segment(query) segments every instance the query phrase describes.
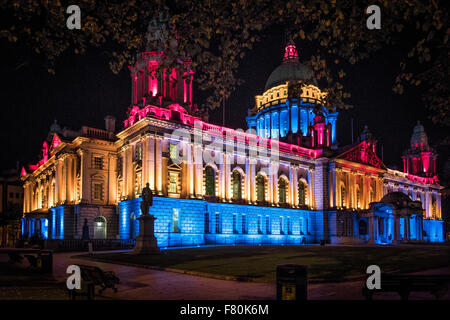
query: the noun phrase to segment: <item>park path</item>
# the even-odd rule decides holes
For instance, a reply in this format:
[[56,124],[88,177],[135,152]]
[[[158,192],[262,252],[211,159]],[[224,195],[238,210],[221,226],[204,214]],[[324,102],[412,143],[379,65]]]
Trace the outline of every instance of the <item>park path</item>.
[[[76,258],[76,253],[55,253],[54,258],[54,275],[57,280],[65,282],[67,277],[66,270],[67,266],[73,264],[95,265],[107,271],[114,271],[120,279],[119,290],[117,294],[108,289],[102,294],[105,298],[139,300],[269,300],[276,299],[276,283],[259,283],[228,281],[148,269]],[[314,284],[308,285],[308,300],[359,300],[363,299],[361,292],[363,281],[353,281],[340,283]],[[418,272],[415,274],[450,274],[450,267]],[[382,293],[375,295],[375,299],[399,300],[399,296],[394,293]],[[425,293],[412,293],[409,299],[433,299],[432,295]],[[443,298],[450,301],[450,291]]]

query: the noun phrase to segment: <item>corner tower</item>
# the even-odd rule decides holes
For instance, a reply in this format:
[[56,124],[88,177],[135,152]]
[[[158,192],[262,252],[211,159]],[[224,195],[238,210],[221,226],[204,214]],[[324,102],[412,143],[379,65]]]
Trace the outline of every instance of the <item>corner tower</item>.
[[414,128],[410,143],[410,148],[405,152],[403,156],[404,172],[406,173],[423,177],[432,178],[436,176],[436,162],[437,154],[434,149],[429,146],[428,141],[428,137],[422,124],[418,121],[417,125]]

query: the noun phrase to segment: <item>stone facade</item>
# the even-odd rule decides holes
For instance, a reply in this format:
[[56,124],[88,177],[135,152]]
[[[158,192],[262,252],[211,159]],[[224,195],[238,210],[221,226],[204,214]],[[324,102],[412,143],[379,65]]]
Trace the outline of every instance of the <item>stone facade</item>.
[[[85,218],[92,238],[133,239],[138,235],[138,222],[142,188],[148,183],[155,197],[150,213],[156,215],[155,231],[159,247],[212,244],[292,244],[317,243],[323,240],[334,243],[391,243],[398,240],[443,241],[441,214],[441,188],[429,158],[415,156],[415,152],[431,152],[423,129],[414,129],[413,148],[407,152],[407,163],[414,163],[414,173],[388,169],[376,155],[376,141],[366,127],[356,144],[339,148],[335,132],[338,113],[327,111],[326,96],[306,74],[296,55],[296,50],[291,43],[282,70],[300,68],[293,79],[285,79],[286,74],[278,70],[270,79],[274,86],[256,98],[256,105],[247,118],[250,130],[245,132],[208,123],[201,120],[192,103],[192,73],[187,62],[172,70],[165,69],[155,78],[144,76],[155,72],[164,59],[163,52],[147,52],[140,55],[136,65],[131,68],[132,86],[132,105],[122,130],[116,133],[113,118],[106,117],[106,130],[83,127],[80,131],[62,130],[55,123],[43,145],[42,160],[22,170],[25,191],[24,224],[29,235],[39,232],[50,238],[80,239]],[[397,190],[420,202],[420,210],[401,212],[380,204],[383,197]],[[399,231],[406,222],[406,234]],[[426,158],[427,165],[416,164]],[[417,138],[423,144],[416,148]],[[427,171],[423,175],[417,168]]]

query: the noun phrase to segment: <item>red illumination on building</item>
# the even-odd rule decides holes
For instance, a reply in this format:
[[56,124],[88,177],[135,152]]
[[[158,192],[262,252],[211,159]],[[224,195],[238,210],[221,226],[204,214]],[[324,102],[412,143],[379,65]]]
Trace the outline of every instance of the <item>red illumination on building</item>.
[[285,62],[294,61],[298,60],[298,55],[297,50],[295,44],[291,41],[285,48],[284,58],[283,61]]
[[52,141],[52,149],[56,149],[61,143],[62,142],[57,135],[58,134],[54,134]]

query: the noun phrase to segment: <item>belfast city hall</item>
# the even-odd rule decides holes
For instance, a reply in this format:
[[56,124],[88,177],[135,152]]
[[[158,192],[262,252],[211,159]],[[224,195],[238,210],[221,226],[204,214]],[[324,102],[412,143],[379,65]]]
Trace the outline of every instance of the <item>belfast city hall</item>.
[[84,126],[77,130],[62,128],[55,121],[42,145],[42,152],[39,162],[23,167],[21,175],[24,185],[24,207],[21,235],[30,237],[37,234],[47,239],[80,239],[87,225],[93,239],[135,239],[139,232],[140,203],[142,190],[148,184],[154,195],[150,213],[156,217],[155,233],[159,247],[226,244],[310,244],[319,242],[342,244],[392,244],[408,242],[444,242],[441,203],[442,188],[436,174],[436,152],[430,147],[425,129],[420,123],[412,124],[409,148],[403,155],[403,170],[394,170],[386,167],[376,153],[377,141],[366,126],[353,144],[344,146],[337,144],[336,125],[339,120],[338,112],[327,104],[327,93],[321,90],[310,69],[300,62],[295,44],[291,41],[286,44],[280,64],[270,75],[246,116],[247,130],[239,130],[209,123],[199,115],[193,102],[193,73],[188,59],[178,61],[178,65],[172,69],[160,67],[165,58],[164,50],[156,49],[140,53],[134,65],[129,68],[131,75],[131,102],[126,118],[119,127],[113,116],[105,116],[105,129]]

